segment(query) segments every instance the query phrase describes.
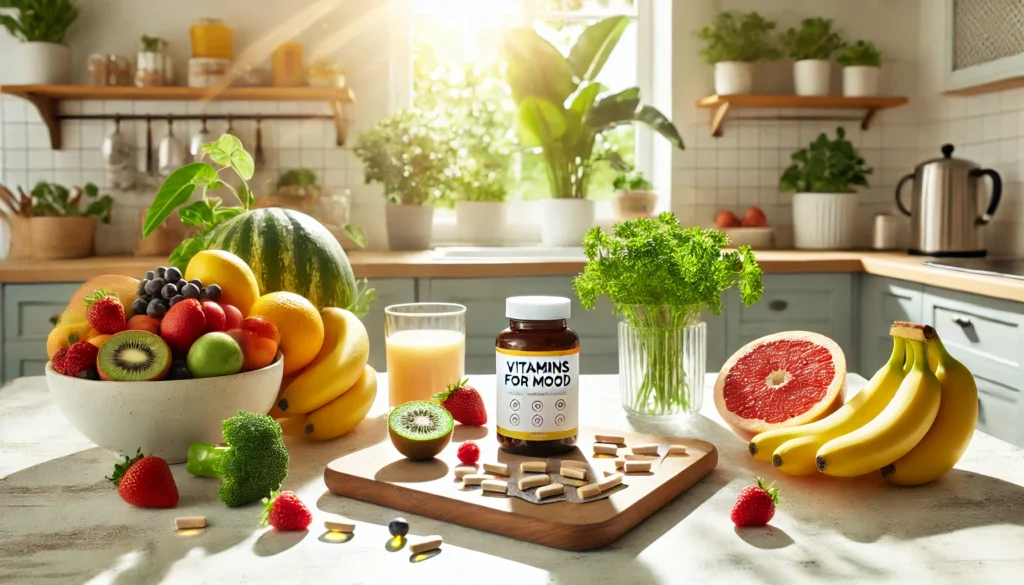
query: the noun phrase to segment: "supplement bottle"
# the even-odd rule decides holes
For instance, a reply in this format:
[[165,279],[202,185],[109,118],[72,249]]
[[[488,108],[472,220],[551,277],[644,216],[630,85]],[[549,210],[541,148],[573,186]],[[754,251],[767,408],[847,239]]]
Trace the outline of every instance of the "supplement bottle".
[[576,333],[566,325],[570,314],[570,300],[562,297],[525,296],[507,298],[506,315],[510,320],[510,326],[499,334],[496,340],[497,436],[503,450],[513,453],[541,457],[568,452],[575,447],[578,433],[579,341]]

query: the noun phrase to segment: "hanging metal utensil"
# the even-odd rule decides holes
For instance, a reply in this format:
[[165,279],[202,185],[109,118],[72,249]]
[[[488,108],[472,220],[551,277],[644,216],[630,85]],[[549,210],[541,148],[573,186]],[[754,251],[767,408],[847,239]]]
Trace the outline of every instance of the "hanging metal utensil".
[[211,142],[211,136],[207,126],[207,119],[203,117],[201,129],[192,136],[189,145],[189,153],[193,162],[198,162],[202,155],[202,145]]
[[151,120],[147,118],[146,121],[146,135],[145,158],[145,171],[147,175],[152,175],[153,171],[153,148],[152,131]]
[[262,118],[258,117],[256,119],[255,148],[253,157],[254,163],[254,170],[258,172],[263,168],[265,161],[265,156],[262,141]]
[[159,174],[165,177],[184,164],[186,159],[186,148],[184,144],[175,137],[173,129],[173,117],[168,116],[168,132],[161,140],[158,147],[158,162],[157,166]]

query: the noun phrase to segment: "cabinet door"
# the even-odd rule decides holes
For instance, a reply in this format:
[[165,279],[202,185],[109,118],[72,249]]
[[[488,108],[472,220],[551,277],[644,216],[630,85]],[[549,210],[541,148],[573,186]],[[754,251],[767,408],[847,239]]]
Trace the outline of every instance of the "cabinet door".
[[856,351],[852,329],[853,311],[853,274],[812,273],[808,274],[769,274],[764,276],[765,292],[759,302],[749,307],[744,306],[736,289],[727,290],[725,315],[726,331],[726,356],[731,355],[745,344],[763,336],[789,330],[802,330],[820,333],[834,339],[844,351],[850,364],[856,363]]
[[572,301],[570,325],[581,338],[580,370],[584,374],[614,374],[618,372],[617,331],[618,318],[613,314],[610,303],[605,299],[600,300],[594,310],[588,311],[582,308],[572,288],[572,277],[545,277],[492,278],[468,279],[428,279],[420,281],[420,300],[427,301],[460,303],[467,307],[467,330],[466,363],[467,374],[493,374],[495,370],[494,341],[499,332],[509,326],[505,314],[505,299],[512,296],[533,295],[564,296]]
[[54,283],[50,284],[6,284],[2,288],[3,381],[9,381],[23,375],[41,375],[47,361],[46,340],[53,326],[50,318],[60,315],[81,283]]
[[892,339],[888,334],[893,321],[906,321],[919,322],[923,321],[923,285],[881,277],[864,275],[861,282],[859,327],[860,359],[857,370],[867,378],[887,361],[892,351]]
[[416,281],[412,279],[372,279],[370,285],[377,290],[377,298],[366,315],[361,319],[367,329],[370,341],[370,356],[369,365],[379,372],[384,372],[386,367],[385,336],[384,332],[385,316],[385,307],[395,304],[416,302]]
[[32,341],[28,342],[17,342],[5,344],[3,355],[4,379],[5,383],[23,376],[40,376],[45,374],[45,366],[48,361],[45,341]]

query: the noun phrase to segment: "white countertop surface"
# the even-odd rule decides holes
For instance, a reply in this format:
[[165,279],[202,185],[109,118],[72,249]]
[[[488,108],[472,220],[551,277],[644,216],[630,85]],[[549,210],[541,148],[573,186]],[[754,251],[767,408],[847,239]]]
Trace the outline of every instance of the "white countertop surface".
[[[190,477],[182,465],[172,467],[181,497],[177,510],[146,510],[125,505],[103,476],[111,472],[114,456],[91,445],[68,424],[47,395],[45,379],[20,378],[0,391],[0,583],[233,584],[255,583],[538,584],[545,583],[603,585],[689,583],[900,583],[905,584],[1020,583],[1024,572],[1024,451],[978,432],[958,468],[930,486],[910,489],[890,487],[875,476],[845,481],[827,477],[792,478],[748,457],[745,443],[722,425],[708,393],[701,418],[675,428],[635,426],[639,430],[698,437],[716,444],[721,454],[718,468],[683,495],[605,549],[583,553],[564,552],[409,514],[412,535],[440,534],[446,539],[440,555],[420,563],[409,563],[409,552],[390,553],[384,548],[394,511],[329,494],[321,477],[326,462],[368,443],[366,428],[327,444],[288,439],[293,465],[284,487],[296,491],[312,510],[315,522],[308,533],[280,533],[258,527],[259,505],[228,510],[217,500],[214,480]],[[782,500],[771,527],[736,530],[728,518],[737,493],[757,475],[780,482]],[[620,407],[615,376],[584,376],[580,419],[591,425],[630,428]],[[327,513],[339,513],[359,521],[353,540],[343,544],[321,543],[322,522]],[[172,531],[174,517],[207,514],[211,525],[201,536],[183,537]],[[493,378],[479,377],[472,380],[493,404]],[[386,413],[386,392],[380,392],[371,417]],[[851,389],[859,389],[864,380],[852,376]]]

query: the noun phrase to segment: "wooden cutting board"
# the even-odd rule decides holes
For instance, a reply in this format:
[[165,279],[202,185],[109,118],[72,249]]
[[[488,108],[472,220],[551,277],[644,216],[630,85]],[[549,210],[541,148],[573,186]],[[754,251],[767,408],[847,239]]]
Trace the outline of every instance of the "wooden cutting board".
[[[664,447],[650,474],[628,474],[622,482],[628,486],[605,499],[584,503],[560,502],[538,505],[513,497],[485,495],[478,490],[462,490],[453,469],[460,464],[456,456],[458,444],[455,440],[434,460],[423,462],[407,460],[394,449],[386,432],[381,433],[382,442],[332,461],[325,469],[325,484],[335,494],[514,538],[568,550],[591,550],[612,542],[681,494],[716,467],[719,457],[713,444],[701,440],[662,437],[597,428],[581,428],[578,451],[550,459],[587,459],[596,472],[614,471],[613,457],[593,456],[592,439],[595,434],[624,435],[627,446],[645,443],[680,444],[687,447],[686,456],[666,456]],[[477,436],[468,436],[463,431],[471,430],[457,425],[455,439],[475,438],[482,449],[480,463],[537,460],[502,452],[497,445],[493,429],[476,429]],[[383,417],[366,422],[387,426]],[[628,453],[628,447],[621,447],[620,454]]]

